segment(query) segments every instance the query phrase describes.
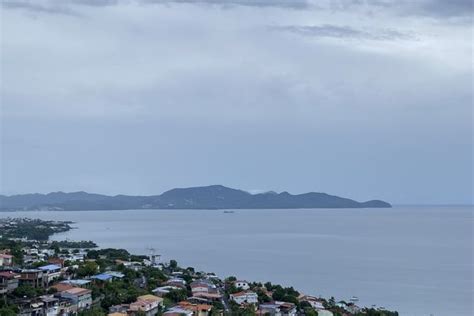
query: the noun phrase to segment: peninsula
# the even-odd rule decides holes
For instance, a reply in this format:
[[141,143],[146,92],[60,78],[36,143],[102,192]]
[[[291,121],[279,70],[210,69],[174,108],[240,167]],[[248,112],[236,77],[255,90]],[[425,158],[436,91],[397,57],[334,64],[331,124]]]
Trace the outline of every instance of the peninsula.
[[264,193],[252,194],[248,192],[219,185],[185,188],[176,188],[165,192],[160,195],[144,196],[117,195],[112,196],[82,192],[75,192],[71,193],[57,192],[46,194],[29,194],[6,196],[0,194],[0,210],[4,211],[19,210],[116,210],[139,209],[288,209],[311,208],[388,208],[392,206],[388,203],[380,200],[372,200],[364,202],[360,202],[350,199],[327,194],[313,192],[294,195],[287,192],[276,193],[272,191]]

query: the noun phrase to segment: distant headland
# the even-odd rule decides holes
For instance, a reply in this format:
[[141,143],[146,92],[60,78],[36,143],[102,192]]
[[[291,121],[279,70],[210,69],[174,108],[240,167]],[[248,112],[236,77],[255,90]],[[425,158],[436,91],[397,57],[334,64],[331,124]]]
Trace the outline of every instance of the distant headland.
[[137,196],[121,195],[111,196],[82,192],[75,192],[71,193],[57,192],[45,194],[25,194],[8,196],[0,195],[0,210],[4,211],[25,210],[116,210],[139,209],[288,209],[311,208],[390,208],[392,204],[379,200],[372,200],[364,202],[360,202],[350,199],[322,193],[312,192],[294,195],[287,192],[277,193],[272,191],[270,192],[254,194],[241,190],[229,188],[221,185],[213,185],[209,186],[184,188],[176,188],[165,192],[160,195],[144,196]]

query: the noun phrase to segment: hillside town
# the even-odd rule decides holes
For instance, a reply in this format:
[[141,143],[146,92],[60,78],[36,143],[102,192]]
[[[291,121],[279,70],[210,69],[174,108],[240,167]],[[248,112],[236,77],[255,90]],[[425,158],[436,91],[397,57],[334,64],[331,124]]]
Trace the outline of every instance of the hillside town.
[[[269,283],[252,282],[234,277],[221,278],[213,273],[198,271],[191,267],[181,268],[176,261],[162,262],[159,256],[152,251],[146,255],[134,255],[123,249],[100,249],[91,241],[50,241],[49,236],[59,231],[70,229],[69,223],[36,220],[7,218],[0,220],[0,293],[0,315],[43,316],[77,315],[84,316],[144,316],[165,315],[170,316],[249,315],[295,316],[299,315],[316,316],[342,316],[363,315],[394,316],[399,314],[376,307],[366,308],[357,305],[357,298],[352,298],[347,301],[323,298],[299,292],[293,288]],[[22,236],[25,230],[30,231]]]

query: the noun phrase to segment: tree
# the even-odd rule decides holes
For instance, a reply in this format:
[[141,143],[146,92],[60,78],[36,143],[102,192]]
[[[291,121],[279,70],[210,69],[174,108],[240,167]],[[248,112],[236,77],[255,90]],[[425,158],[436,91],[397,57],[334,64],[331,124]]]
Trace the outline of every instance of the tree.
[[98,270],[98,266],[96,262],[91,261],[87,261],[87,262],[79,267],[77,271],[77,275],[80,277],[90,276],[96,274]]
[[0,309],[0,315],[3,316],[15,316],[19,314],[15,311],[13,307],[3,307],[1,308]]
[[47,290],[47,294],[54,294],[58,292],[58,290],[56,288],[52,287]]
[[307,307],[305,308],[304,309],[305,316],[318,316],[318,312],[313,309],[314,308]]
[[179,289],[181,290],[172,290],[168,293],[166,293],[164,297],[169,299],[174,302],[179,302],[187,299],[187,293],[185,290]]
[[169,263],[170,268],[174,270],[177,269],[178,265],[177,261],[175,260],[170,260],[170,265]]
[[12,294],[17,297],[22,297],[32,298],[38,295],[39,294],[37,289],[34,288],[29,285],[20,285],[14,290]]

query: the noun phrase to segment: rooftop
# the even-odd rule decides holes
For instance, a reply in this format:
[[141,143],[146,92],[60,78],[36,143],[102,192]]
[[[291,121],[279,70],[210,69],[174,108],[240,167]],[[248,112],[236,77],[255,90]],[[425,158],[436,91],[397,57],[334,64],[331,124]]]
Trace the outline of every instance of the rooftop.
[[74,287],[65,291],[64,292],[75,295],[84,295],[92,292],[90,291],[92,290],[76,287]]
[[10,271],[1,271],[0,273],[0,277],[2,277],[10,279],[15,278],[19,278],[20,276],[20,274]]
[[48,265],[42,266],[37,269],[39,269],[43,271],[48,271],[59,270],[62,268],[58,265],[54,264],[50,264]]

